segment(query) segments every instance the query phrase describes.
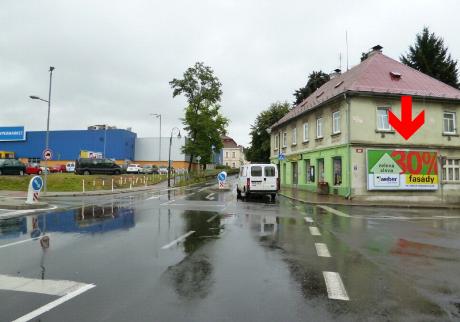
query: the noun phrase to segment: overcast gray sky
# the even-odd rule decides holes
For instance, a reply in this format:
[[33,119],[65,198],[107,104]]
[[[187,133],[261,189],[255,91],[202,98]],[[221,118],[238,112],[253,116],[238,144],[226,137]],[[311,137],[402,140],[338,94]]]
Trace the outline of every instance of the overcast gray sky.
[[2,0],[0,4],[0,126],[25,125],[27,130],[44,130],[46,123],[46,103],[30,100],[27,96],[34,94],[47,98],[49,65],[56,67],[53,83],[51,129],[82,129],[92,124],[110,124],[122,128],[131,127],[141,137],[158,135],[158,120],[149,117],[149,113],[161,113],[163,117],[163,136],[168,136],[172,126],[179,126],[185,104],[182,98],[173,98],[168,82],[181,74],[197,61],[202,61],[213,68],[223,85],[222,113],[230,119],[229,134],[240,144],[246,145],[250,142],[249,129],[257,114],[273,102],[286,100],[292,103],[294,90],[304,85],[308,74],[313,70],[331,71],[339,66],[339,53],[342,53],[342,70],[346,61],[345,30],[348,30],[350,67],[358,63],[361,53],[376,44],[382,45],[384,54],[397,59],[414,42],[415,36],[426,24],[438,35],[444,38],[454,59],[460,58],[460,42],[458,22],[459,1],[334,1],[210,0],[206,1],[98,0]]

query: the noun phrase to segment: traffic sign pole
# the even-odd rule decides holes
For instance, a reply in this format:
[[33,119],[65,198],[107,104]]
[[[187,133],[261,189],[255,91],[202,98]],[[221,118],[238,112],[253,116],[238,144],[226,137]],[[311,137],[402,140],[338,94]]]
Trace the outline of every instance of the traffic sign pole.
[[48,169],[48,165],[47,161],[52,159],[52,153],[51,149],[48,148],[48,145],[43,152],[42,156],[45,161],[45,165],[44,184],[44,192],[46,195],[47,191],[47,181]]

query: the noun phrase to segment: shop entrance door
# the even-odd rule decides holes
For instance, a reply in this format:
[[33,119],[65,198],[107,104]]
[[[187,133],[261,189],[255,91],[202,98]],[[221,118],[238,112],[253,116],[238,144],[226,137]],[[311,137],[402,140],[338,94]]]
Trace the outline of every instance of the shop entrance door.
[[298,164],[297,162],[293,162],[292,165],[292,183],[293,185],[297,185],[298,183]]

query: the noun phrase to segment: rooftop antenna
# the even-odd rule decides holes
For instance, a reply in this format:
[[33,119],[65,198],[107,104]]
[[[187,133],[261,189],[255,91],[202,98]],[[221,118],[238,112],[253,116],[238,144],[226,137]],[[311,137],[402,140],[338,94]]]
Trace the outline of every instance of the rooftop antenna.
[[348,50],[348,40],[347,29],[345,35],[346,33],[346,67],[347,71],[349,70],[348,55],[349,57]]

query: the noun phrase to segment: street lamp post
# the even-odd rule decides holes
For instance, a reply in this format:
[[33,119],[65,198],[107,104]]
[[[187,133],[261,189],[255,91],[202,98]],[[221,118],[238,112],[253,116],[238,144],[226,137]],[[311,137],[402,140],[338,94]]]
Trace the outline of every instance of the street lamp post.
[[[49,82],[49,93],[48,100],[41,99],[40,97],[31,95],[32,96],[28,96],[32,99],[37,99],[48,103],[47,119],[46,136],[45,146],[45,150],[49,150],[49,134],[50,114],[51,97],[52,79],[52,75],[55,68],[51,66],[50,65],[49,71],[50,75],[48,76],[50,77]],[[46,195],[47,191],[47,175],[48,173],[47,160],[45,157],[45,165],[44,186],[44,192]]]
[[179,128],[175,127],[171,130],[171,132],[169,146],[168,166],[168,189],[170,186],[170,182],[171,164],[171,150],[173,134],[176,129],[178,133],[177,138],[181,139],[181,136]]
[[[159,160],[158,158],[159,164],[161,161],[161,132],[162,134],[161,127],[161,121],[162,119],[161,114],[156,113],[152,113],[149,115],[159,118],[160,125],[159,128]],[[160,166],[160,165],[161,164],[157,165]]]

